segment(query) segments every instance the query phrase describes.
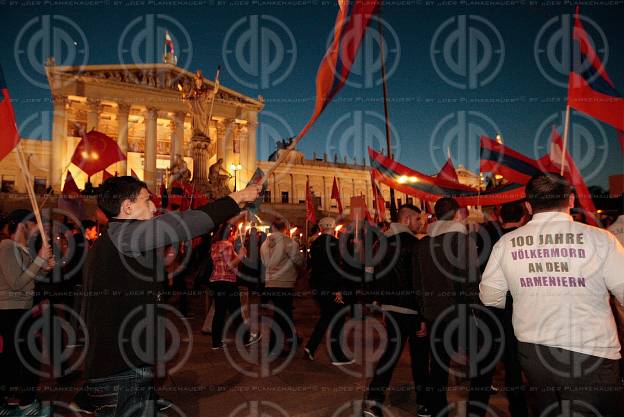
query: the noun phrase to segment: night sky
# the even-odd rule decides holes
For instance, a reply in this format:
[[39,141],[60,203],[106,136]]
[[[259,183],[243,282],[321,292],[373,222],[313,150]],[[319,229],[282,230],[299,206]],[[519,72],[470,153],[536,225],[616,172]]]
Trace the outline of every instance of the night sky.
[[[78,6],[40,6],[0,1],[2,28],[0,40],[5,52],[0,59],[14,103],[18,123],[22,136],[50,140],[50,97],[40,65],[52,54],[60,65],[160,62],[164,46],[164,30],[168,28],[174,39],[179,65],[193,71],[199,68],[211,79],[218,64],[222,64],[221,84],[253,97],[263,96],[266,104],[258,131],[258,157],[264,159],[273,150],[276,139],[297,134],[313,110],[315,74],[333,28],[338,5],[334,1],[318,2],[72,2]],[[506,144],[534,158],[544,154],[552,123],[562,127],[567,75],[560,63],[568,62],[569,26],[574,6],[536,7],[527,2],[500,6],[451,6],[407,1],[386,3],[383,12],[390,109],[396,160],[430,175],[443,165],[449,146],[454,162],[478,172],[478,135],[483,133],[492,136],[501,132]],[[299,147],[308,156],[338,153],[362,161],[367,146],[385,147],[377,36],[370,31],[350,82],[322,115]],[[624,170],[622,158],[614,129],[572,111],[571,150],[589,185],[608,186],[608,176]],[[617,89],[624,92],[624,39],[622,35],[623,5],[614,1],[611,5],[582,7],[582,13],[596,24],[584,23]]]

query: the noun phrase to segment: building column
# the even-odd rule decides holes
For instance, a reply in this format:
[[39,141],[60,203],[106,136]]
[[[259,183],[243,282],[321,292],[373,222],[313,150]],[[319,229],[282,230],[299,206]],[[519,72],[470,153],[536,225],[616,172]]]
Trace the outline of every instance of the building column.
[[327,190],[326,177],[324,176],[322,177],[323,181],[323,209],[327,211],[329,211],[328,196]]
[[97,130],[99,123],[99,117],[101,113],[102,109],[100,102],[100,100],[87,98],[87,106],[88,110],[87,113],[87,117],[86,132],[93,130]]
[[216,148],[217,160],[222,159],[225,165],[226,158],[225,160],[226,150],[225,152],[226,144],[226,139],[227,131],[225,121],[219,120],[216,124],[216,129],[217,133],[216,144],[217,144]]
[[170,165],[172,167],[177,155],[184,157],[184,122],[186,114],[183,112],[177,112],[173,113],[170,125],[171,127],[170,157]]
[[[123,103],[119,103],[117,111],[118,134],[117,141],[118,145],[123,153],[128,157],[128,119],[130,111],[131,105]],[[119,176],[123,176],[128,175],[127,162],[127,158],[126,160],[120,161],[117,166]]]
[[53,95],[53,105],[54,111],[53,116],[52,139],[50,150],[50,159],[48,185],[53,187],[54,191],[57,192],[62,190],[64,150],[64,145],[67,127],[67,116],[66,109],[68,101],[67,96]]
[[257,111],[247,111],[245,117],[247,121],[246,128],[246,135],[242,144],[241,157],[244,156],[241,163],[244,164],[245,169],[249,176],[248,181],[252,177],[255,172],[257,165],[257,129],[258,125],[257,118]]
[[295,199],[295,191],[294,180],[294,176],[291,172],[290,177],[290,192],[289,199],[291,204],[298,204],[298,200]]
[[144,159],[144,180],[150,190],[155,192],[156,182],[157,136],[157,109],[153,107],[147,107],[145,118],[145,136]]

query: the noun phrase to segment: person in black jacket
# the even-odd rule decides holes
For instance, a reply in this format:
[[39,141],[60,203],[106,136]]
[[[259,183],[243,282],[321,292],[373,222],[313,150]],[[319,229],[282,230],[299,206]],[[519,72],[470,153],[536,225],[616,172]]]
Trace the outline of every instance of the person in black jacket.
[[[158,369],[163,373],[165,348],[160,343],[165,343],[157,335],[165,335],[165,328],[149,330],[147,326],[162,326],[165,321],[158,307],[159,288],[166,277],[161,252],[166,245],[189,240],[213,229],[239,213],[239,203],[255,201],[261,186],[251,186],[193,210],[167,213],[154,218],[156,210],[145,183],[133,177],[122,176],[108,179],[99,187],[98,206],[109,219],[109,228],[95,243],[89,252],[83,270],[86,294],[85,318],[89,336],[85,365],[86,391],[98,415],[117,416],[150,415],[155,412],[154,378]],[[154,339],[146,339],[149,333]]]
[[479,329],[485,328],[483,315],[477,316],[484,308],[479,309],[478,290],[479,273],[477,248],[465,225],[460,221],[459,204],[452,198],[441,198],[435,204],[434,209],[437,221],[427,227],[427,236],[420,240],[416,246],[416,254],[422,278],[422,286],[424,293],[423,314],[428,323],[431,353],[430,378],[431,388],[430,397],[431,415],[442,417],[448,416],[453,407],[448,407],[447,392],[451,357],[458,353],[466,353],[469,360],[465,376],[470,379],[470,389],[467,415],[477,415],[484,406],[482,398],[489,396],[490,388],[486,374],[497,363],[484,363],[483,356],[489,359],[491,355],[475,351],[476,347],[486,346],[483,342]]
[[311,243],[310,250],[311,278],[311,285],[316,294],[320,309],[320,316],[311,337],[304,349],[306,357],[310,360],[314,360],[314,355],[323,336],[331,323],[331,350],[330,355],[333,365],[340,366],[353,363],[353,359],[347,357],[340,346],[340,341],[345,319],[345,306],[343,297],[344,279],[341,269],[339,246],[339,240],[334,236],[336,224],[334,219],[330,217],[325,217],[318,222],[322,234]]
[[420,209],[412,205],[404,205],[399,208],[397,221],[390,224],[379,244],[379,250],[384,252],[382,260],[375,268],[375,282],[373,286],[372,298],[380,303],[385,319],[387,334],[387,342],[384,352],[376,366],[376,370],[367,390],[364,415],[374,417],[382,417],[381,407],[394,370],[405,344],[409,340],[412,374],[419,404],[417,412],[419,416],[429,416],[426,390],[429,363],[427,329],[421,313],[422,309],[422,297],[420,279],[415,263],[414,248],[418,240],[415,234],[421,227]]

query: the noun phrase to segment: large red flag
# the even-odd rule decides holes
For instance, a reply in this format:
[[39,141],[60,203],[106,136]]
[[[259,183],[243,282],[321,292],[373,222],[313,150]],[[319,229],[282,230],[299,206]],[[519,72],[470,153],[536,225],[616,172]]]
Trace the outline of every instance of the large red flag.
[[1,67],[0,68],[0,160],[4,159],[17,145],[20,139],[16,124],[15,117],[8,90]]
[[622,152],[624,152],[624,97],[616,90],[615,86],[609,77],[601,61],[593,47],[591,40],[584,28],[580,18],[579,7],[577,6],[573,32],[573,45],[576,52],[575,56],[583,58],[573,63],[569,76],[568,93],[568,103],[571,107],[612,126],[617,129]]
[[314,224],[317,222],[313,195],[309,186],[309,181],[306,181],[306,220]]
[[127,158],[113,139],[103,133],[93,130],[85,135],[78,144],[70,161],[82,169],[89,177],[104,169],[116,162],[121,161]]
[[[589,191],[581,174],[576,165],[570,152],[566,152],[564,163],[564,176],[568,179],[575,189],[578,200],[581,207],[587,214],[586,221],[593,226],[599,226],[594,217],[596,209]],[[561,166],[561,159],[563,147],[563,140],[557,131],[553,126],[551,138],[551,146],[549,159],[552,165],[559,171]]]
[[104,170],[103,173],[102,181],[104,182],[105,181],[108,179],[113,177],[112,173],[111,175],[107,170]]
[[68,171],[66,177],[62,192],[63,195],[80,195],[80,190],[77,185],[70,171]]
[[317,71],[315,108],[308,122],[297,136],[295,142],[304,136],[325,108],[344,86],[357,56],[361,44],[371,19],[379,8],[379,0],[356,0],[352,1],[338,0],[339,8],[334,29],[334,33],[332,42],[321,62]]
[[342,216],[343,212],[343,207],[341,201],[340,192],[337,183],[336,177],[333,177],[333,182],[331,194],[331,199],[335,199],[336,200],[339,212]]

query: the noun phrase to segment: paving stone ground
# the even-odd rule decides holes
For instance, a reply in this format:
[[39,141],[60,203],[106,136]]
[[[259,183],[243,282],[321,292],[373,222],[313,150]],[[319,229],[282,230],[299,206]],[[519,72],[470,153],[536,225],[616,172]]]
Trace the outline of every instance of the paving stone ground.
[[[191,299],[191,309],[196,316],[189,321],[193,336],[182,341],[180,352],[184,352],[188,342],[193,342],[190,354],[182,367],[159,383],[159,394],[174,402],[176,407],[165,412],[167,416],[195,417],[204,416],[231,417],[335,417],[358,416],[357,411],[368,381],[367,373],[372,372],[378,350],[379,317],[373,314],[365,320],[349,320],[349,345],[353,347],[356,363],[340,368],[331,365],[324,342],[319,348],[314,362],[304,359],[302,346],[289,358],[280,358],[270,363],[257,359],[265,357],[258,350],[268,349],[268,337],[242,354],[228,344],[227,351],[212,351],[211,338],[200,333],[200,327],[203,320],[203,304],[200,296]],[[386,404],[386,415],[395,417],[416,416],[417,401],[412,386],[408,351],[406,347],[395,370]],[[305,342],[309,338],[318,317],[318,307],[311,297],[296,297],[295,302],[294,319],[299,334]],[[65,403],[70,401],[81,381],[65,385],[42,381],[43,399]],[[450,376],[450,399],[459,409],[466,396],[466,381],[458,377]],[[489,417],[509,417],[505,395],[499,392],[491,397]],[[503,372],[498,368],[493,385],[503,387]],[[461,373],[461,365],[455,364],[453,369]],[[67,412],[58,412],[57,415],[72,415]],[[463,410],[452,415],[464,416]]]

